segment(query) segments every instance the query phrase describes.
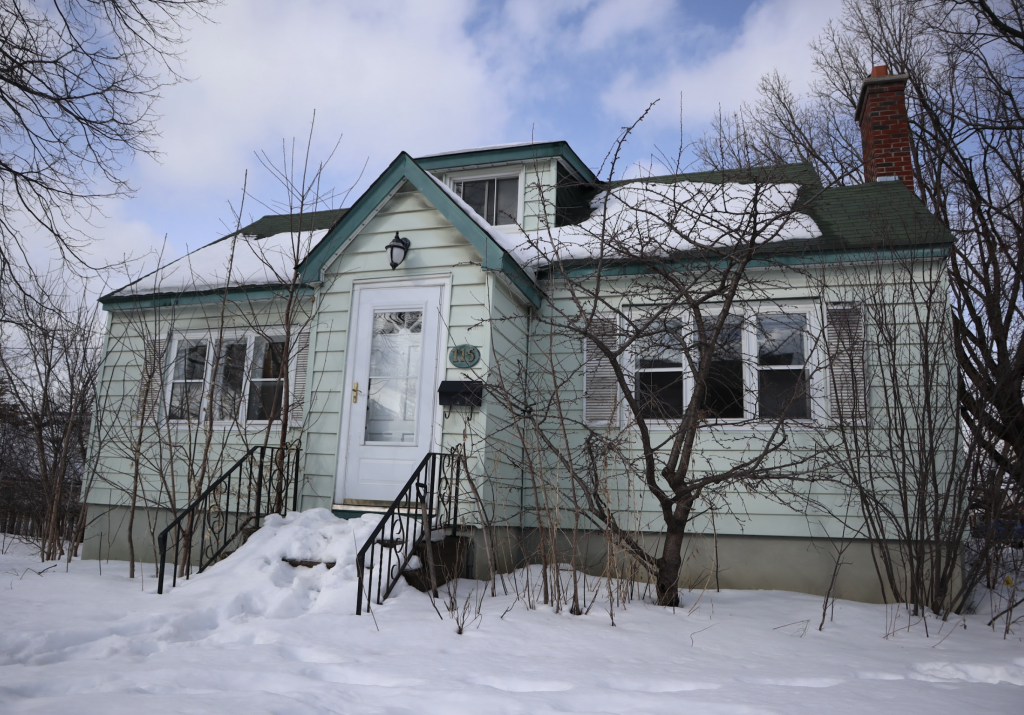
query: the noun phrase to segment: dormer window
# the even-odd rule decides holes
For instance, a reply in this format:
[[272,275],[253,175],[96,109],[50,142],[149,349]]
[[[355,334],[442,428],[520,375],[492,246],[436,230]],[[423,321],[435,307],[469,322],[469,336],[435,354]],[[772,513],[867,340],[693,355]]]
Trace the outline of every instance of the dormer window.
[[454,181],[454,190],[465,202],[490,224],[494,226],[516,224],[518,220],[519,190],[519,177],[514,176],[495,178]]

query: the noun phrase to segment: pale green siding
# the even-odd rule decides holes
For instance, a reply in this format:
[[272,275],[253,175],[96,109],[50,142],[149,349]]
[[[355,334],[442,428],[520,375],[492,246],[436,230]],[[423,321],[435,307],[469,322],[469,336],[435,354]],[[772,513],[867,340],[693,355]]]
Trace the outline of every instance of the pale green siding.
[[[715,490],[713,498],[697,505],[693,533],[798,537],[852,536],[860,524],[855,510],[848,510],[849,498],[824,481],[794,489],[782,499],[732,488]],[[757,281],[770,289],[740,296],[740,301],[765,307],[812,306],[820,325],[824,325],[823,310],[826,304],[860,300],[866,287],[884,286],[892,296],[894,322],[911,326],[922,306],[895,295],[893,286],[911,276],[917,284],[937,283],[936,319],[949,308],[944,301],[944,266],[942,260],[922,260],[910,270],[894,268],[884,256],[873,262],[845,265],[838,262],[812,269],[782,268],[761,269]],[[562,389],[567,422],[579,425],[583,420],[582,342],[559,336],[552,341],[543,329],[537,329],[531,345],[531,366],[538,379],[555,364],[561,375],[573,377],[570,385]],[[749,449],[756,450],[764,436],[750,424],[709,426],[698,434],[693,468],[699,473],[721,472],[742,459]],[[814,457],[822,445],[833,443],[837,436],[831,428],[831,407],[823,335],[811,360],[819,364],[813,389],[819,409],[818,419],[804,428],[797,426],[790,431],[784,454],[790,457]],[[662,519],[657,502],[642,482],[614,476],[622,470],[613,465],[607,470],[608,500],[626,524],[639,531],[662,531]],[[936,457],[940,463],[952,462],[955,439],[955,370],[951,351],[935,369],[947,376],[938,414],[946,414],[943,452]],[[871,319],[866,315],[870,424],[876,436],[884,431],[886,418],[879,408],[884,402],[883,376],[879,371]],[[905,336],[900,338],[898,363],[912,381],[921,367],[917,349]],[[571,314],[572,306],[562,287],[554,281],[543,286],[551,299],[540,311],[554,315],[554,305]],[[549,461],[553,482],[562,483],[562,505],[568,519],[568,488],[553,459]],[[644,281],[642,277],[609,278],[603,294],[614,302],[616,281]],[[587,430],[569,428],[566,440],[573,447],[579,447]],[[799,474],[824,476],[813,460],[795,471]],[[531,488],[525,484],[523,498],[528,512],[535,506]],[[549,426],[554,444],[566,443],[557,433],[561,428],[557,421]],[[794,510],[802,501],[811,507]],[[535,525],[528,513],[524,524]]]
[[[109,314],[103,366],[99,381],[96,419],[90,434],[90,459],[95,460],[97,476],[87,496],[88,503],[99,505],[128,504],[137,460],[140,464],[139,506],[168,507],[171,497],[180,508],[190,476],[207,480],[217,477],[250,446],[265,443],[277,445],[281,427],[236,422],[215,424],[211,430],[198,423],[170,423],[163,419],[166,407],[166,392],[172,361],[171,340],[165,342],[162,373],[154,387],[159,390],[159,419],[140,424],[137,413],[147,341],[185,335],[216,340],[218,334],[229,336],[279,330],[284,322],[284,299],[272,300],[235,300],[144,309],[112,309]],[[294,319],[292,331],[304,329],[308,317]],[[312,308],[311,298],[298,298],[300,307]],[[299,425],[293,426],[291,439],[299,438]]]

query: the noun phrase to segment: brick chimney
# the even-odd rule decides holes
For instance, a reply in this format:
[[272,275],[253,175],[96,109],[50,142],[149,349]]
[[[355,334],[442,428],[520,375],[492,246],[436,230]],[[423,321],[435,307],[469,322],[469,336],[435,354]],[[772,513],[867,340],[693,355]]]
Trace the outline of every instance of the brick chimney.
[[871,74],[863,82],[854,118],[861,126],[865,182],[900,180],[912,191],[914,186],[909,127],[905,98],[907,75],[889,75],[887,65],[873,67]]

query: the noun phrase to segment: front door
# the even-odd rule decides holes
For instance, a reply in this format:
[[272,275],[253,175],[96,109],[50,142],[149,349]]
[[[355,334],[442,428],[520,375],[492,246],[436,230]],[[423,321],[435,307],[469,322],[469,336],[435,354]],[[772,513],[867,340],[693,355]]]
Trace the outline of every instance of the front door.
[[439,349],[441,286],[411,286],[407,287],[357,288],[353,298],[354,320],[348,342],[348,384],[344,394],[346,405],[339,469],[338,496],[349,502],[393,500],[433,444]]

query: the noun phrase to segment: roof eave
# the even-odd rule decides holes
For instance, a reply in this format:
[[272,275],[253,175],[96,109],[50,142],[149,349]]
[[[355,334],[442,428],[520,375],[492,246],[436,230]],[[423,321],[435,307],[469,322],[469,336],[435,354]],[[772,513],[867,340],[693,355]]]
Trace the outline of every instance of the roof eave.
[[99,300],[104,310],[138,309],[160,307],[193,305],[215,303],[224,300],[232,301],[243,300],[267,300],[279,297],[285,292],[291,291],[300,295],[312,293],[312,286],[301,284],[293,287],[285,284],[255,284],[251,285],[233,286],[226,289],[222,287],[201,290],[185,291],[167,291],[139,294],[116,295],[120,291],[102,296]]

